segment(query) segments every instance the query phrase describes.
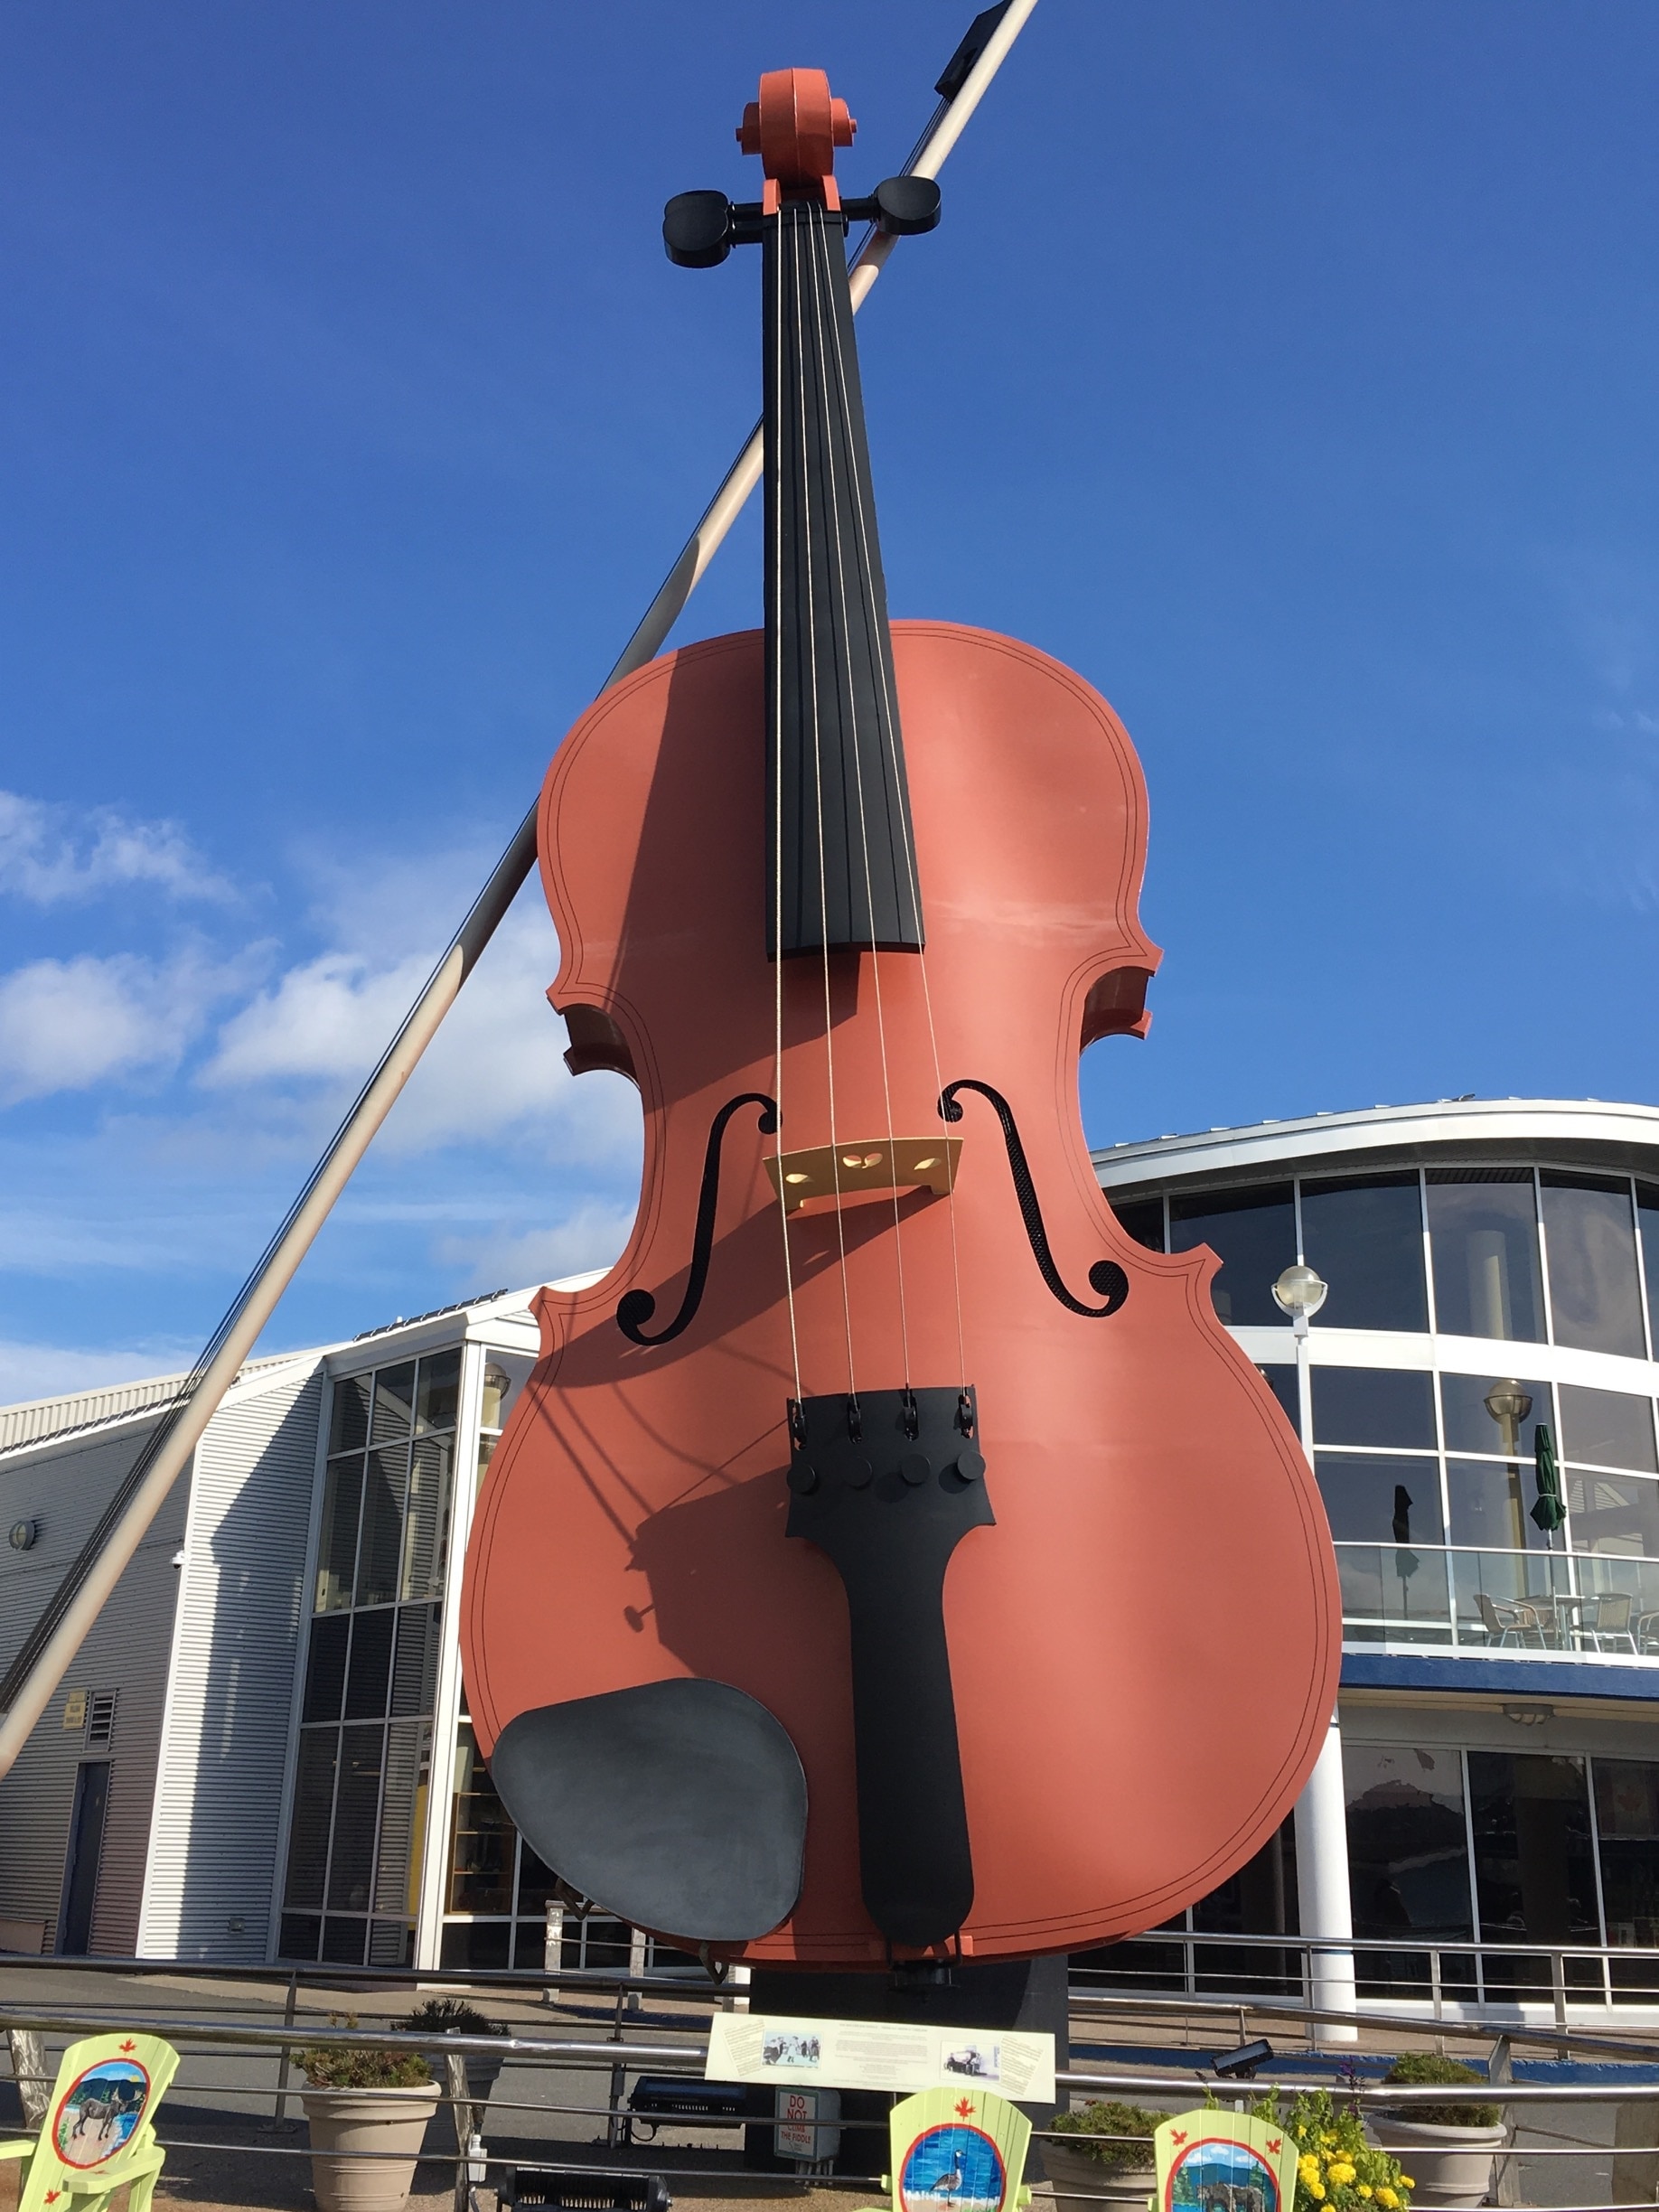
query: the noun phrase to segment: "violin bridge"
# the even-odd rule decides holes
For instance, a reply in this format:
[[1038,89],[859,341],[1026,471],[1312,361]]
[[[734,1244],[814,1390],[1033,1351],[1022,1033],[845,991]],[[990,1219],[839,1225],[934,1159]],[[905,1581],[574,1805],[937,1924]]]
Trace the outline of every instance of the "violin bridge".
[[953,1189],[962,1139],[951,1138],[855,1139],[767,1157],[764,1164],[773,1187],[783,1197],[786,1214],[794,1212],[809,1201],[923,1186],[941,1196]]

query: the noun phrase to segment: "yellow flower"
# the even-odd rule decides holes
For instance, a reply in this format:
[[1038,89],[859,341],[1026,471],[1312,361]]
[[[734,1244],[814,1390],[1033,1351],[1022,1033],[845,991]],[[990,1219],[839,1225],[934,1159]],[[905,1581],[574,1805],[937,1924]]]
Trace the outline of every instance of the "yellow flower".
[[1400,2201],[1395,2190],[1386,2186],[1379,2186],[1375,2192],[1375,2200],[1384,2207],[1384,2212],[1396,2212]]
[[1354,2181],[1356,2170],[1353,2164],[1344,2160],[1332,2163],[1328,2170],[1328,2178],[1335,2185],[1343,2186]]
[[1398,2177],[1400,2186],[1409,2190],[1413,2189],[1417,2186],[1413,2178],[1402,2173]]
[[1326,2193],[1323,2184],[1317,2179],[1309,2179],[1306,2184],[1308,2192],[1317,2201],[1323,2201]]
[[1356,2193],[1362,2199],[1370,2199],[1373,2196],[1373,2189],[1368,2185],[1362,2183],[1357,2186]]

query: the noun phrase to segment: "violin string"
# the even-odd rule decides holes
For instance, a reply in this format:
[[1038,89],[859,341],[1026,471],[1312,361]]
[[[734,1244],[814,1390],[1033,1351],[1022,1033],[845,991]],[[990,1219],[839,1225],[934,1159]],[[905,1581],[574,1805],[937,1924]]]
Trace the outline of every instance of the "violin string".
[[[823,383],[824,440],[830,491],[837,588],[840,608],[847,708],[851,720],[856,793],[871,943],[869,947],[885,1113],[887,1164],[893,1177],[892,1204],[902,1365],[905,1391],[912,1382],[900,1197],[896,1176],[896,1146],[878,949],[875,942],[875,896],[854,677],[839,493],[837,481],[836,447],[832,440],[832,396],[828,375]],[[820,345],[827,327],[835,333],[836,400],[843,427],[850,423],[851,408],[830,286],[830,235],[826,213],[814,208],[812,220],[814,298]],[[830,346],[822,345],[826,370],[832,360]],[[851,437],[842,441],[841,451],[851,456]]]
[[[884,708],[883,728],[895,804],[904,833],[902,839],[913,921],[919,940],[922,936],[921,908],[908,794],[897,743],[898,716],[888,657],[877,654]],[[946,1193],[961,1387],[965,1395],[968,1387],[959,1231],[952,1174]],[[868,595],[868,614],[873,626],[880,618],[875,605],[869,524],[865,507],[863,486],[855,471],[853,484],[854,515],[859,540],[861,580]],[[942,1095],[943,1086],[936,1024],[929,983],[927,953],[923,943],[917,958],[936,1100]],[[845,380],[845,367],[841,361],[838,327],[834,332],[839,375]]]
[[837,1124],[833,1033],[832,980],[830,947],[820,717],[819,697],[810,471],[804,464],[809,447],[800,247],[800,216],[788,226],[793,266],[801,465],[800,478],[802,505],[799,534],[806,557],[805,591],[808,658],[811,681],[811,713],[817,826],[829,1130],[840,1285],[847,1352],[848,1398],[857,1398],[857,1388]]
[[[797,1405],[803,1398],[784,1165],[783,1062],[784,962],[783,956],[783,653],[774,651],[774,821],[773,825],[774,1062],[773,1093],[777,1117],[775,1149],[779,1211],[794,1394]],[[774,502],[782,505],[783,305],[783,204],[777,210],[778,246],[773,260],[777,276],[773,286],[775,420],[767,426],[764,452],[768,465],[775,473]],[[783,587],[782,516],[774,534],[774,604],[782,613]]]

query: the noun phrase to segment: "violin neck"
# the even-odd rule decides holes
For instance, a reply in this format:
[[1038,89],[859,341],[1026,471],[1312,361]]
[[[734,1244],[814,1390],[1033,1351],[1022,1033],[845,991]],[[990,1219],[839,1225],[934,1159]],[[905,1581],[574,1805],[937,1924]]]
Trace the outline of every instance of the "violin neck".
[[813,202],[787,202],[764,224],[765,585],[770,897],[767,924],[770,957],[867,949],[920,951],[923,932],[841,217]]

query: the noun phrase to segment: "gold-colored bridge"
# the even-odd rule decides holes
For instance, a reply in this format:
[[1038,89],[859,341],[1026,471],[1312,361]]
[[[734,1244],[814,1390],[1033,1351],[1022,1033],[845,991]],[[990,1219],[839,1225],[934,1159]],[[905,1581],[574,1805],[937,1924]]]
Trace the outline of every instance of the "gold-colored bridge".
[[774,1189],[781,1192],[788,1214],[812,1199],[859,1195],[922,1186],[942,1196],[953,1188],[962,1139],[944,1138],[853,1139],[766,1158],[764,1165]]

